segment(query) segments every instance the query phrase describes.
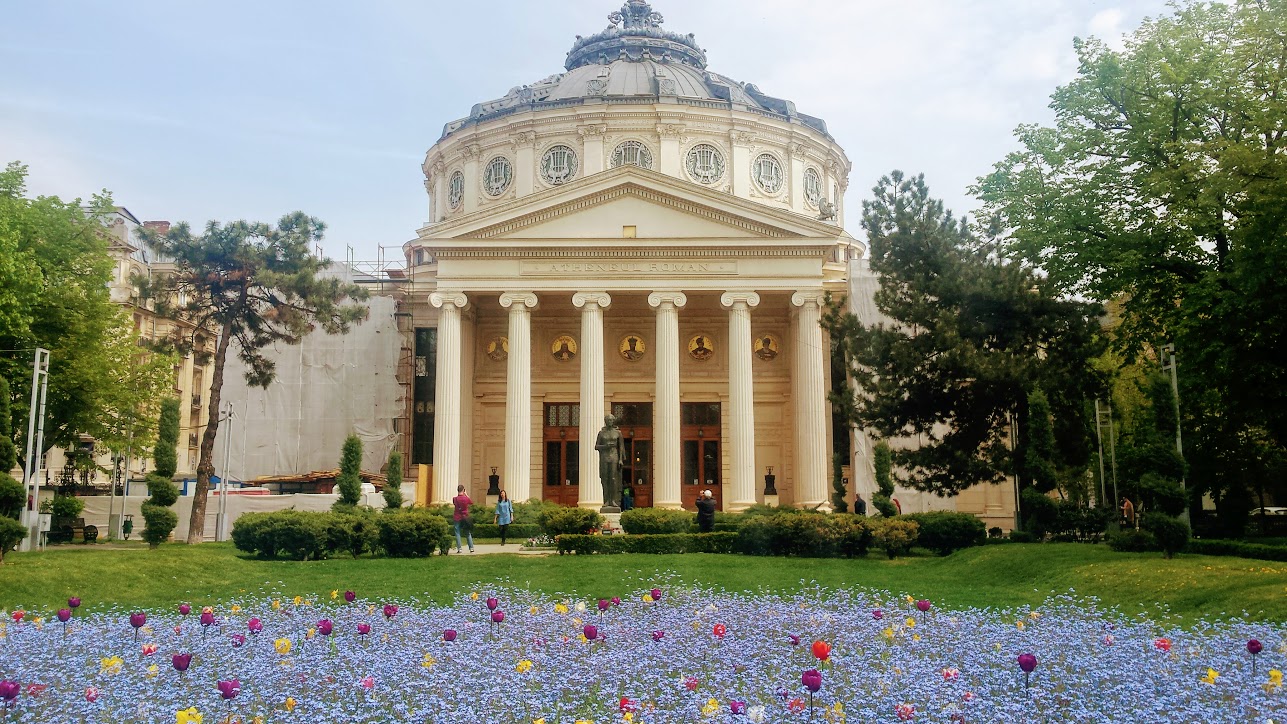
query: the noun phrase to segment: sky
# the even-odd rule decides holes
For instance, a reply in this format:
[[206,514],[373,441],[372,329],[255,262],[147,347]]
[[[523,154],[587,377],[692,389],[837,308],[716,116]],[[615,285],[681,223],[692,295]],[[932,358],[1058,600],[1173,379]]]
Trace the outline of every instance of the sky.
[[[0,163],[27,163],[31,194],[86,198],[104,188],[141,220],[162,219],[202,226],[209,220],[274,220],[299,209],[328,223],[324,249],[331,258],[374,261],[381,252],[394,259],[428,217],[421,162],[447,122],[468,115],[472,105],[559,71],[575,36],[601,31],[622,0],[447,2],[432,1],[234,0],[200,3],[161,0],[28,2],[8,2],[0,12]],[[1073,38],[1094,36],[1116,45],[1145,18],[1169,12],[1163,0],[654,0],[668,30],[695,34],[713,70],[794,102],[801,112],[823,118],[853,163],[846,205],[856,210],[880,176],[894,169],[924,174],[932,192],[959,214],[975,211],[968,187],[1013,149],[1016,125],[1052,122],[1049,95],[1076,74]],[[850,232],[860,236],[856,213],[850,214]]]

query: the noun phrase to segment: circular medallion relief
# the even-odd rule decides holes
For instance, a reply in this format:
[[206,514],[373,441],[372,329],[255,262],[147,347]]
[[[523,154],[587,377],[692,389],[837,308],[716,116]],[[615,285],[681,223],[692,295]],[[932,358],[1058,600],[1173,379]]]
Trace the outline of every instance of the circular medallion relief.
[[778,356],[780,349],[778,340],[772,334],[764,334],[756,337],[753,342],[753,352],[756,357],[763,361],[771,361]]
[[615,168],[625,165],[633,165],[647,169],[653,169],[653,159],[650,150],[641,142],[634,140],[629,140],[623,142],[616,147],[611,158],[611,166]]
[[573,178],[578,167],[577,157],[573,149],[565,145],[555,145],[546,150],[541,162],[540,171],[543,180],[552,185],[562,185]]
[[822,182],[819,172],[814,168],[811,167],[806,169],[804,176],[804,196],[806,201],[812,206],[817,206],[822,196]]
[[724,159],[719,149],[709,144],[698,144],[690,149],[686,158],[686,167],[689,174],[694,180],[707,185],[715,183],[722,177],[725,167]]
[[569,361],[575,358],[577,354],[578,348],[576,340],[571,335],[561,335],[554,340],[551,346],[551,352],[555,360],[563,362]]
[[463,173],[458,170],[453,173],[449,180],[448,197],[448,202],[451,209],[455,209],[459,208],[463,200],[464,190],[464,180]]
[[699,334],[691,338],[688,344],[688,350],[691,357],[696,360],[701,361],[706,361],[713,357],[714,353],[713,340],[709,335]]
[[621,357],[626,360],[632,362],[642,359],[646,351],[646,346],[644,340],[641,335],[630,334],[622,338],[618,346]]
[[752,176],[757,185],[766,193],[775,194],[782,189],[784,182],[784,176],[781,164],[773,154],[763,153],[756,158],[752,166]]
[[484,190],[491,196],[499,196],[508,188],[512,179],[512,167],[508,159],[503,156],[497,156],[487,163],[483,181]]
[[506,360],[509,352],[508,347],[508,341],[506,337],[500,336],[492,339],[488,344],[486,349],[486,353],[489,359],[497,362]]

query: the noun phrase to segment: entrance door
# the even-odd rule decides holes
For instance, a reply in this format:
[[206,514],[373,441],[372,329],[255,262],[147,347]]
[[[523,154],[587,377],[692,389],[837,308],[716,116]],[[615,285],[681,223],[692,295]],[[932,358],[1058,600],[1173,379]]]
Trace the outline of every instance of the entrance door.
[[720,403],[683,403],[681,407],[681,455],[682,459],[681,500],[685,509],[694,510],[696,501],[702,490],[709,488],[714,493],[718,509],[722,510],[724,503],[721,485],[721,447]]
[[612,414],[618,418],[618,426],[622,434],[626,453],[623,463],[622,478],[624,486],[629,487],[632,493],[635,507],[651,507],[653,503],[653,448],[652,435],[653,407],[651,403],[617,403],[612,406]]
[[544,453],[544,476],[543,499],[566,506],[576,506],[580,498],[579,489],[580,476],[579,465],[579,403],[556,403],[545,405],[543,435]]

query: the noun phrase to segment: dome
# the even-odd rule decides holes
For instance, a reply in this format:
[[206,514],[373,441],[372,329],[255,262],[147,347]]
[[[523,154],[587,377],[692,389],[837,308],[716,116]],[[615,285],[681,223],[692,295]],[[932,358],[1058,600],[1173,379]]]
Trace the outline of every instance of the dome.
[[743,84],[707,69],[705,53],[697,44],[692,34],[683,35],[660,28],[664,18],[644,0],[628,0],[620,10],[609,14],[609,28],[588,37],[578,36],[564,63],[566,71],[512,89],[502,98],[474,105],[469,116],[445,125],[443,139],[465,126],[522,111],[590,103],[646,103],[665,102],[749,110],[771,117],[796,121],[827,135],[826,124],[821,119],[798,113],[790,101],[765,95],[754,84]]

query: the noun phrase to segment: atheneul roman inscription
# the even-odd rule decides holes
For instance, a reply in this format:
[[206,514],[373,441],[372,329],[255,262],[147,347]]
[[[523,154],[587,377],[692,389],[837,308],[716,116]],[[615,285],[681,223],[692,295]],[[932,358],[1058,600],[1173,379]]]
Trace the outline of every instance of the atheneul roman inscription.
[[591,276],[599,278],[606,276],[682,276],[737,275],[737,261],[685,260],[626,260],[618,261],[562,260],[543,261],[525,260],[520,262],[520,276]]

